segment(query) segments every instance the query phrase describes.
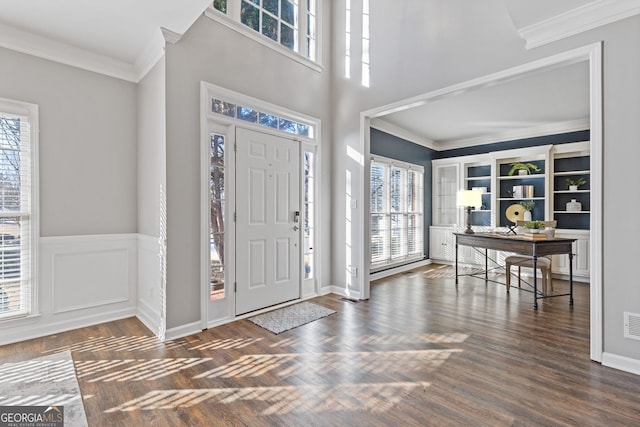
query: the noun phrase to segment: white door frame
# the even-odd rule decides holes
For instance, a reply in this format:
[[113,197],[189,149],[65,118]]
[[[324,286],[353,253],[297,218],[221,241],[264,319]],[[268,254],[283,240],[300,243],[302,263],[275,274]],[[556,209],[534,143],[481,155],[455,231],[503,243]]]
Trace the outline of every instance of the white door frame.
[[[200,183],[201,187],[200,196],[200,239],[201,326],[204,329],[220,325],[259,313],[259,311],[241,316],[235,315],[235,296],[233,292],[235,279],[235,270],[225,277],[225,296],[215,308],[213,317],[210,321],[209,266],[209,196],[208,191],[209,169],[209,151],[208,142],[211,126],[216,126],[216,129],[226,128],[226,141],[229,146],[235,145],[235,130],[237,126],[273,135],[297,140],[300,144],[300,204],[304,202],[303,185],[303,156],[305,151],[314,151],[316,159],[316,175],[314,192],[316,197],[314,211],[317,243],[314,247],[314,259],[315,273],[313,279],[305,279],[303,272],[304,249],[302,244],[303,238],[301,233],[299,246],[300,254],[300,272],[301,300],[319,295],[322,281],[322,262],[324,250],[319,241],[322,222],[322,217],[318,201],[321,195],[321,145],[321,121],[314,117],[309,116],[202,81],[200,87],[200,162],[201,174]],[[213,97],[229,101],[311,126],[313,130],[309,137],[292,134],[218,114],[212,113],[211,102]],[[225,182],[225,192],[230,192],[226,196],[226,219],[228,223],[233,217],[233,210],[230,206],[235,206],[235,150],[226,151],[231,161],[229,167],[234,177],[230,182]],[[226,253],[226,264],[235,266],[235,239],[226,239],[225,248],[234,254]]]
[[363,238],[361,256],[357,261],[363,274],[359,283],[361,298],[366,299],[370,296],[369,235],[369,205],[370,133],[370,120],[390,113],[404,110],[450,96],[522,77],[546,69],[550,69],[585,61],[589,63],[590,75],[590,144],[591,168],[590,261],[590,358],[601,363],[603,350],[603,315],[602,311],[603,277],[602,263],[603,209],[603,137],[602,84],[602,41],[589,45],[505,70],[398,102],[362,112],[360,116],[360,151],[364,158],[359,169],[361,186],[359,190],[363,207],[360,211],[360,234]]

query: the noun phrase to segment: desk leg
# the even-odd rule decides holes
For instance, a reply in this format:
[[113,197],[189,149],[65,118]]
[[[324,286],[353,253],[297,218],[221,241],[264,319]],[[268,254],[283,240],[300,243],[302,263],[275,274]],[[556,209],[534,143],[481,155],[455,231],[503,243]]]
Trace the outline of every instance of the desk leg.
[[456,235],[455,250],[455,283],[457,286],[458,282],[458,244],[457,237]]
[[489,249],[485,248],[485,283],[489,282],[488,281],[488,250]]
[[573,258],[573,254],[571,251],[569,254],[569,264],[570,278],[569,283],[570,281],[570,305],[573,305],[574,301],[573,300],[573,286],[572,267],[573,263],[572,262]]
[[534,310],[538,310],[538,306],[537,281],[537,256],[533,255],[533,283],[534,303]]

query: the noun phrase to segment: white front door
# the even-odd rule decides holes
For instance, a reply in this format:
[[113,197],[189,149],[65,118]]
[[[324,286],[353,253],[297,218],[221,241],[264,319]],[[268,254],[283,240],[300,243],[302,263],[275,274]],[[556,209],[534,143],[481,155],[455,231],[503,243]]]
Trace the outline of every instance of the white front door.
[[300,142],[285,138],[237,127],[236,134],[237,151],[236,179],[236,316],[300,297],[300,223],[299,184],[300,180],[299,161]]

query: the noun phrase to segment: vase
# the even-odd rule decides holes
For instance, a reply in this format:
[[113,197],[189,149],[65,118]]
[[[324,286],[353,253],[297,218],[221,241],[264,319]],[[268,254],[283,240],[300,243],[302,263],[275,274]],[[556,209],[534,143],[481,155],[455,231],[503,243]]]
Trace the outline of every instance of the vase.
[[571,185],[573,186],[569,186],[569,191],[576,191],[578,190],[578,186],[576,185]]
[[566,203],[566,211],[581,211],[582,209],[582,204],[575,199],[571,199],[571,201]]
[[528,170],[524,169],[520,169],[519,171],[518,169],[518,175],[528,175]]
[[524,221],[530,221],[532,220],[532,216],[531,211],[526,210],[524,213]]

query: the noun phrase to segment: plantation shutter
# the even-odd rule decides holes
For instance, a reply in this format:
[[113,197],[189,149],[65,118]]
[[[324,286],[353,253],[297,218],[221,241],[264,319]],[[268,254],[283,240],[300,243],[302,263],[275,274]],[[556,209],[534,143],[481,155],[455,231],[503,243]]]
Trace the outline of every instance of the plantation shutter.
[[423,233],[424,228],[423,219],[424,204],[423,199],[423,183],[424,169],[420,166],[376,156],[371,162],[370,175],[370,253],[371,271],[375,272],[388,267],[422,259],[424,250]]

